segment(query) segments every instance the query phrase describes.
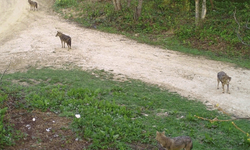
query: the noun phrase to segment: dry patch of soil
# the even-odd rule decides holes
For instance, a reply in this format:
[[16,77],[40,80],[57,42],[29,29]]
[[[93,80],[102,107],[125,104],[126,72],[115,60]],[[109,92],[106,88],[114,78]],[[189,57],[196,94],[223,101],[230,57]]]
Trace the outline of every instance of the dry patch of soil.
[[25,110],[12,110],[9,119],[11,124],[14,124],[14,128],[21,131],[23,136],[20,140],[16,141],[16,145],[12,147],[5,147],[9,150],[26,149],[32,150],[43,149],[58,149],[62,150],[73,149],[77,150],[83,149],[87,147],[90,143],[86,140],[78,139],[71,129],[69,129],[69,126],[72,121],[72,119],[67,118],[63,117],[59,117],[58,115],[51,112],[45,112],[37,111],[28,112]]

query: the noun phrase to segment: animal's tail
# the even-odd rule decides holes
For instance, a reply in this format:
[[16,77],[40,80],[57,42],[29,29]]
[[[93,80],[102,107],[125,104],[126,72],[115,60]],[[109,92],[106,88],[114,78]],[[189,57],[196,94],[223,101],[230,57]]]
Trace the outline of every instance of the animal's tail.
[[38,7],[38,6],[36,2],[35,4],[36,10]]

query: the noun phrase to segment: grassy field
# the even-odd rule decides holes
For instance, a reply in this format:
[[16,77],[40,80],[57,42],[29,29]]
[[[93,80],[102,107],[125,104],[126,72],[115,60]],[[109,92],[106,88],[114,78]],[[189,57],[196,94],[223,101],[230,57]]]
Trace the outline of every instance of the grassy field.
[[[31,148],[39,145],[41,149],[55,148],[96,149],[158,149],[157,143],[155,139],[156,131],[165,131],[167,136],[173,137],[183,135],[189,135],[193,140],[194,146],[194,150],[250,149],[250,142],[246,134],[235,128],[230,121],[226,122],[212,122],[196,118],[194,115],[210,119],[230,119],[230,117],[215,110],[210,112],[202,103],[195,100],[189,100],[174,93],[169,92],[156,86],[147,84],[140,81],[122,78],[118,79],[120,81],[114,81],[114,75],[103,71],[93,71],[85,72],[77,69],[71,70],[60,70],[44,69],[38,70],[32,69],[25,73],[17,73],[4,75],[0,92],[0,110],[1,115],[0,126],[0,149],[16,149],[29,148],[29,142]],[[249,120],[235,120],[234,123],[244,131],[249,131]],[[27,125],[30,125],[32,129],[28,129]],[[52,121],[58,124],[53,125]]]

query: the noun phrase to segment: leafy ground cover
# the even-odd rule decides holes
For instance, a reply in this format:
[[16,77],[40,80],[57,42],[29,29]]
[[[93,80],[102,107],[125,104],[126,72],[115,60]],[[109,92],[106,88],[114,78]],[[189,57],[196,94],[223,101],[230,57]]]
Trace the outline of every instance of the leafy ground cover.
[[57,11],[62,13],[65,18],[73,20],[79,23],[85,27],[93,28],[99,30],[114,33],[123,34],[140,42],[161,46],[161,47],[196,55],[202,55],[212,59],[234,63],[240,65],[238,66],[249,68],[250,64],[249,58],[250,54],[250,46],[245,45],[239,40],[235,31],[239,28],[233,16],[235,10],[236,8],[236,17],[240,24],[240,34],[244,43],[250,44],[250,30],[245,26],[249,19],[249,15],[250,1],[236,1],[226,0],[222,1],[218,0],[213,1],[214,8],[211,7],[211,3],[207,1],[207,13],[205,21],[201,22],[199,26],[195,26],[195,6],[194,1],[190,1],[190,3],[184,4],[182,0],[143,0],[142,16],[137,20],[134,20],[134,9],[137,5],[138,1],[131,1],[130,7],[127,7],[126,1],[122,1],[122,11],[115,11],[113,5],[112,1],[103,1],[71,0],[56,0],[55,4],[55,8]]
[[[38,148],[43,149],[67,148],[84,149],[159,149],[155,137],[156,131],[165,131],[168,136],[173,136],[188,135],[192,137],[194,144],[194,149],[214,150],[229,149],[250,149],[250,144],[249,137],[234,127],[231,122],[211,122],[194,117],[194,115],[210,119],[230,119],[230,117],[215,110],[208,110],[202,103],[195,100],[189,100],[174,93],[169,92],[156,86],[147,84],[140,81],[123,78],[118,79],[110,73],[94,70],[86,72],[77,69],[71,70],[54,70],[45,68],[40,70],[32,69],[25,73],[17,73],[4,75],[0,92],[1,101],[0,102],[1,118],[0,122],[1,128],[1,133],[0,140],[2,149],[24,149],[22,148],[34,149]],[[235,120],[234,123],[244,131],[249,131],[249,120]]]

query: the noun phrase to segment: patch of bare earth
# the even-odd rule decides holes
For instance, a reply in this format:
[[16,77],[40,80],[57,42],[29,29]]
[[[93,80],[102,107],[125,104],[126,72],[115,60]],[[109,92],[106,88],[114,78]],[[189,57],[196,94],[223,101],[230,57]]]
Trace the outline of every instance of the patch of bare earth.
[[14,128],[21,131],[22,135],[20,139],[17,141],[15,146],[8,147],[4,148],[8,150],[27,149],[31,150],[44,149],[59,149],[63,150],[70,149],[81,149],[85,148],[90,144],[86,140],[78,139],[74,133],[68,128],[72,120],[68,118],[64,117],[59,117],[58,115],[48,111],[44,112],[36,110],[31,112],[27,112],[27,110],[14,109],[16,110],[11,110],[8,115],[9,117],[9,123],[14,124]]
[[[16,141],[14,146],[5,147],[5,150],[40,150],[44,149],[49,150],[80,150],[88,147],[91,143],[86,140],[78,138],[76,135],[69,127],[72,121],[72,119],[64,117],[59,117],[58,115],[48,111],[44,112],[37,110],[30,112],[26,110],[21,109],[15,109],[8,113],[8,119],[9,123],[14,125],[14,129],[21,131],[20,140]],[[154,150],[164,150],[158,144],[158,147],[149,144],[133,143],[132,144],[128,144],[132,149],[141,150],[149,149]]]

